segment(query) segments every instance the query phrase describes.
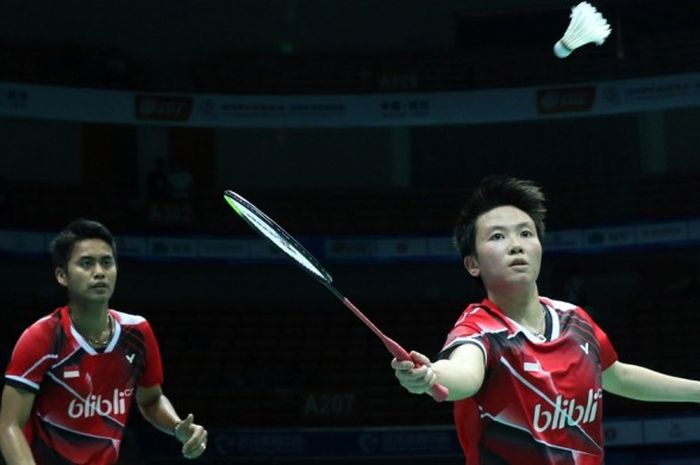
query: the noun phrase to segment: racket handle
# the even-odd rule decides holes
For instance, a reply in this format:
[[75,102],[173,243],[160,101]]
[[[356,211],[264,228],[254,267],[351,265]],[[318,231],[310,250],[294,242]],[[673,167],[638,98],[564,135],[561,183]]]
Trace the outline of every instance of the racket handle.
[[442,402],[448,398],[449,392],[446,387],[436,383],[431,388],[431,395],[434,399],[434,400],[438,402]]
[[[381,339],[385,346],[394,357],[398,360],[404,361],[411,360],[417,368],[423,365],[418,362],[413,360],[408,352],[402,346],[379,330],[350,300],[345,297],[334,287],[328,283],[324,282],[327,288],[343,302],[345,306],[349,309],[368,327]],[[443,386],[435,383],[431,388],[432,397],[438,402],[444,401],[448,395],[448,390]]]
[[[419,367],[423,364],[412,358],[408,352],[400,345],[390,338],[385,336],[382,340],[389,351],[399,360],[404,361],[409,360],[413,362],[415,367]],[[447,388],[437,383],[431,387],[431,395],[435,401],[440,402],[444,401],[448,396],[449,392]]]
[[[435,401],[440,402],[444,401],[448,396],[449,392],[447,388],[437,383],[431,386],[431,395]],[[409,357],[409,360],[413,361],[415,368],[422,366],[424,365],[416,361]]]

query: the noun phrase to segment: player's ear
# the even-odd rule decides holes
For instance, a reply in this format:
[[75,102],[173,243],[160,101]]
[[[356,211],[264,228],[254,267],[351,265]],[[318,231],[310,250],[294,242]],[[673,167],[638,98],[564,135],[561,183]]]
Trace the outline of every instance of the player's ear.
[[465,268],[471,276],[475,277],[479,277],[480,273],[480,268],[477,259],[475,255],[468,255],[463,259],[463,263]]
[[63,286],[67,286],[67,275],[65,271],[62,267],[56,267],[54,271],[55,279],[56,277],[57,282]]

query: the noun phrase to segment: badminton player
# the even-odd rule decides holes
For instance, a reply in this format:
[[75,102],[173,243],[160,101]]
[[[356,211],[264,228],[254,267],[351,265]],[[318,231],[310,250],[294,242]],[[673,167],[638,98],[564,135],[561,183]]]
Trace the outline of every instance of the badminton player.
[[537,280],[541,264],[545,214],[544,195],[533,182],[503,176],[484,178],[461,212],[455,230],[454,239],[468,273],[482,283],[486,296],[483,301],[469,305],[457,320],[435,362],[417,352],[412,352],[413,362],[392,360],[392,366],[401,385],[413,394],[429,393],[431,384],[440,383],[449,389],[449,400],[453,401],[456,430],[468,464],[599,465],[603,463],[602,413],[604,391],[634,399],[648,401],[700,402],[700,382],[668,376],[645,368],[620,362],[613,346],[604,332],[583,309],[573,304],[542,297],[538,294]]
[[68,304],[42,318],[26,329],[17,342],[7,369],[0,408],[0,448],[7,464],[79,464],[106,465],[117,463],[120,444],[131,405],[134,401],[144,417],[157,428],[172,435],[183,444],[182,453],[185,458],[197,458],[206,449],[207,431],[193,422],[193,414],[181,419],[161,389],[163,372],[158,343],[147,320],[140,316],[120,312],[109,308],[109,300],[113,293],[117,276],[116,246],[111,232],[98,222],[82,219],[70,223],[53,241],[50,246],[57,282],[67,289]]

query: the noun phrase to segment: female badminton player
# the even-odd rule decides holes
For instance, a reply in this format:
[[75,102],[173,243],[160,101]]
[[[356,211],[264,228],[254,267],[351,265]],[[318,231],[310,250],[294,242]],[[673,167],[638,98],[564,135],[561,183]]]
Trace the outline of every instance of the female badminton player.
[[456,428],[468,464],[599,465],[603,463],[602,411],[604,391],[642,401],[700,402],[700,382],[670,376],[619,361],[616,351],[605,333],[583,309],[573,304],[539,296],[537,282],[541,264],[545,214],[544,197],[539,187],[529,181],[502,176],[484,178],[461,212],[455,230],[454,239],[468,273],[482,283],[486,296],[483,301],[469,305],[457,320],[435,362],[417,352],[410,353],[416,362],[393,360],[391,364],[401,385],[413,394],[429,393],[434,382],[446,387],[453,402]]

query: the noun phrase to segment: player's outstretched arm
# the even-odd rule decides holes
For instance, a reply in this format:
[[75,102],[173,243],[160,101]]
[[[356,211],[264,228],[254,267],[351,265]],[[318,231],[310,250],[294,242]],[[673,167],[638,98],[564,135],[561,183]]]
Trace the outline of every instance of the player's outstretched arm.
[[454,401],[470,397],[478,391],[483,382],[485,370],[483,355],[480,348],[473,344],[463,344],[455,349],[448,359],[438,361],[433,363],[423,354],[414,351],[410,354],[417,364],[411,361],[399,361],[393,358],[391,365],[395,371],[395,375],[403,387],[411,393],[418,394],[429,393],[432,385],[439,383],[448,389],[449,393],[447,400]]
[[643,401],[690,402],[700,402],[700,382],[688,379],[666,375],[644,367],[624,363],[617,361],[603,372],[603,388],[607,391],[625,397]]
[[33,404],[35,398],[35,394],[29,391],[19,389],[9,385],[5,385],[2,395],[2,401],[0,405],[0,449],[7,465],[24,464],[33,464],[35,463],[29,446],[24,435],[23,428],[29,417]]
[[174,436],[183,444],[182,453],[185,458],[191,459],[199,457],[206,450],[207,431],[200,425],[194,423],[194,416],[190,413],[184,420],[180,419],[171,403],[163,393],[160,384],[149,388],[139,387],[136,393],[136,401],[143,416],[158,429]]

